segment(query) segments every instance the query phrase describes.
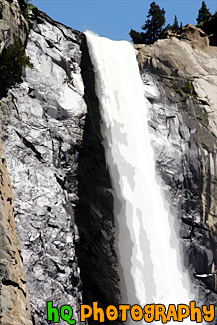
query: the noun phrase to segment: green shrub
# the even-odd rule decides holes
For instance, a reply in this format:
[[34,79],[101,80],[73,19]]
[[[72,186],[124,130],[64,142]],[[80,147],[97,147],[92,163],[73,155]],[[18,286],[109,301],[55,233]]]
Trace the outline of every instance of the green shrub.
[[187,78],[187,80],[185,86],[181,89],[187,94],[193,95],[192,94],[192,93],[194,89],[191,81],[190,78]]
[[194,87],[190,79],[191,78],[187,78],[186,84],[185,85],[182,89],[184,93],[189,94],[191,96],[196,96],[196,91],[195,93]]
[[[186,97],[187,97],[191,96],[195,98],[196,96],[197,98],[197,93],[195,92],[193,84],[190,78],[187,78],[185,85],[185,86],[180,89],[181,88],[175,89],[175,92],[186,99]],[[186,94],[187,96],[184,95]]]
[[8,89],[14,85],[16,83],[21,81],[22,72],[22,68],[27,66],[31,68],[34,66],[30,63],[30,59],[25,53],[25,47],[21,44],[16,42],[15,44],[11,45],[7,48],[3,49],[1,54],[0,55],[0,97],[2,97],[6,95]]
[[181,96],[182,96],[182,91],[179,89],[175,89],[175,92]]
[[32,9],[36,8],[32,3],[28,3],[27,6],[27,8],[30,10],[34,10]]

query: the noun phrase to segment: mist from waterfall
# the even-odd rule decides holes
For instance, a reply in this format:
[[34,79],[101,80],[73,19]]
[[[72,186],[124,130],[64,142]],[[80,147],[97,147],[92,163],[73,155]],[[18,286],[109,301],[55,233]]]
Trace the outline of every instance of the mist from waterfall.
[[182,271],[178,240],[176,235],[173,218],[170,214],[155,175],[155,160],[148,127],[148,112],[151,105],[144,95],[144,88],[139,71],[135,50],[131,43],[124,41],[114,41],[86,32],[87,43],[96,78],[96,92],[99,99],[102,121],[102,132],[106,154],[106,159],[112,180],[114,191],[117,254],[119,258],[121,280],[120,285],[122,296],[122,304],[138,304],[142,306],[146,304],[157,303],[166,305],[171,304],[188,304],[195,297],[191,296],[187,275]]

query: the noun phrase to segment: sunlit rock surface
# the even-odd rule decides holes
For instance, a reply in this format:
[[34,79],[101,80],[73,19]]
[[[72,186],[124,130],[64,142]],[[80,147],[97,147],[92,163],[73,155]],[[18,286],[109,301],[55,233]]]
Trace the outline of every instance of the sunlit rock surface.
[[[189,268],[189,273],[195,286],[199,288],[200,298],[206,303],[215,302],[217,289],[215,277],[217,257],[216,248],[217,239],[216,234],[217,221],[216,216],[216,183],[217,179],[216,168],[216,156],[217,142],[216,138],[217,104],[217,47],[206,47],[202,44],[172,38],[160,41],[151,46],[139,45],[135,47],[139,51],[138,57],[145,88],[145,95],[153,105],[150,114],[150,129],[153,135],[153,144],[155,148],[158,174],[162,176],[165,195],[171,203],[171,208],[178,217],[180,228],[179,234],[184,248],[183,254],[185,262],[185,266]],[[204,277],[202,283],[197,280],[201,274],[213,274],[213,276]]]
[[[0,226],[0,243],[1,241],[0,256],[1,263],[0,272],[0,314],[1,324],[10,325],[24,324],[32,325],[32,318],[27,285],[26,275],[23,264],[21,249],[21,245],[16,232],[16,228],[14,219],[13,202],[13,196],[11,184],[7,168],[7,161],[5,152],[2,146],[2,141],[0,141]],[[17,42],[24,44],[27,38],[28,24],[20,8],[18,0],[10,1],[2,0],[0,3],[0,48],[1,50]],[[1,101],[1,110],[0,114],[2,120],[3,104]],[[2,139],[2,122],[0,125],[0,133]]]
[[75,254],[74,244],[77,234],[74,219],[74,209],[77,199],[77,168],[78,148],[81,144],[83,119],[86,111],[86,106],[83,99],[84,88],[80,72],[79,64],[81,56],[80,45],[80,33],[50,20],[45,14],[41,14],[38,18],[34,28],[29,35],[26,52],[30,56],[34,69],[27,69],[22,83],[8,92],[8,98],[3,100],[3,139],[8,169],[13,184],[14,204],[14,209],[17,231],[22,243],[22,253],[31,299],[31,304],[36,324],[46,324],[46,301],[53,301],[53,305],[59,307],[65,304],[72,306],[74,313],[74,318],[78,320],[79,304],[81,300],[81,292],[80,275]]
[[16,230],[13,209],[13,197],[11,184],[7,170],[7,161],[1,143],[0,144],[0,244],[1,242],[0,251],[0,259],[1,263],[0,274],[0,296],[1,294],[0,304],[1,308],[0,312],[1,324],[13,325],[20,324],[25,325],[32,325],[31,317],[31,313],[25,273],[22,261],[21,246],[20,242],[16,234]]
[[[101,120],[98,100],[96,96],[94,74],[87,48],[82,34],[53,21],[45,14],[39,12],[28,39],[27,52],[35,68],[24,71],[23,82],[9,91],[7,98],[1,100],[3,154],[2,168],[6,188],[2,188],[3,196],[1,208],[2,223],[10,236],[2,237],[2,254],[9,253],[3,263],[7,266],[1,268],[2,275],[1,305],[4,315],[3,324],[47,324],[46,301],[52,300],[58,308],[64,304],[72,306],[74,313],[73,317],[78,321],[81,299],[89,303],[98,300],[102,306],[120,302],[120,294],[118,286],[117,261],[114,244],[113,191],[102,144],[103,138],[100,128]],[[138,45],[138,58],[143,78],[145,95],[151,104],[149,124],[157,163],[156,168],[173,214],[180,226],[179,234],[183,247],[183,257],[194,286],[199,289],[201,303],[208,304],[216,301],[216,279],[215,275],[217,262],[216,247],[217,240],[216,233],[216,174],[217,68],[217,48],[206,46],[207,42],[201,42],[198,36],[190,41],[173,38],[159,41],[150,47]],[[18,2],[14,0],[9,11],[10,2],[4,1],[0,2],[3,18],[0,22],[1,48],[18,40],[25,44],[27,24],[19,11]],[[14,207],[16,226],[21,242],[21,248],[15,233],[11,201]],[[10,192],[6,164],[11,177],[13,196]],[[32,316],[29,308],[27,286],[30,293]],[[214,274],[208,277],[198,277],[207,274]],[[7,310],[12,311],[8,319]],[[25,271],[22,266],[22,257]]]

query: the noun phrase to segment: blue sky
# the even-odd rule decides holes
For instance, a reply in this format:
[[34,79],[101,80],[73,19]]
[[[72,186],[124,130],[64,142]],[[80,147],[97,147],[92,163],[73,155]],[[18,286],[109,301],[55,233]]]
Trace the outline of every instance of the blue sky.
[[[78,30],[83,31],[87,29],[97,33],[101,36],[105,36],[115,40],[122,40],[120,39],[130,40],[129,33],[131,28],[141,32],[141,27],[144,23],[150,6],[151,1],[147,0],[33,0],[32,3],[45,12],[52,18],[66,25]],[[196,19],[203,0],[156,0],[155,2],[166,11],[166,19],[167,23],[173,23],[175,14],[177,15],[178,21],[183,23],[183,25],[190,23],[196,24]],[[214,13],[217,11],[217,0],[207,0],[206,3],[211,12]]]

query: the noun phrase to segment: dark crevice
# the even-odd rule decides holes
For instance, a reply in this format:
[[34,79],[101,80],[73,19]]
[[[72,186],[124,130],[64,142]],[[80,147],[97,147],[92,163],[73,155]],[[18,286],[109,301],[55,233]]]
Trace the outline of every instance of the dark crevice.
[[[76,208],[75,220],[79,231],[80,241],[76,247],[76,252],[81,273],[81,279],[83,287],[83,303],[90,305],[95,301],[99,301],[99,306],[105,309],[109,305],[118,305],[120,302],[119,278],[117,272],[117,257],[114,248],[114,234],[113,197],[111,193],[112,185],[105,159],[105,151],[102,143],[103,139],[101,133],[101,120],[99,108],[99,103],[95,91],[95,81],[93,69],[87,47],[85,38],[83,38],[81,47],[82,51],[81,69],[85,90],[84,98],[87,105],[87,114],[84,128],[83,141],[78,163],[78,190],[79,202]],[[99,323],[89,319],[88,322],[90,325]],[[111,322],[105,321],[105,325]]]
[[15,131],[26,147],[31,149],[35,154],[37,159],[42,162],[43,160],[43,158],[40,152],[38,151],[37,150],[31,142],[29,141],[24,137],[17,131],[15,129]]
[[66,190],[65,184],[65,180],[63,180],[55,174],[53,175],[55,176],[58,183],[64,191],[65,190]]
[[16,288],[17,288],[22,291],[23,294],[26,298],[26,293],[19,285],[19,284],[9,279],[2,279],[2,284],[6,286],[12,286]]

